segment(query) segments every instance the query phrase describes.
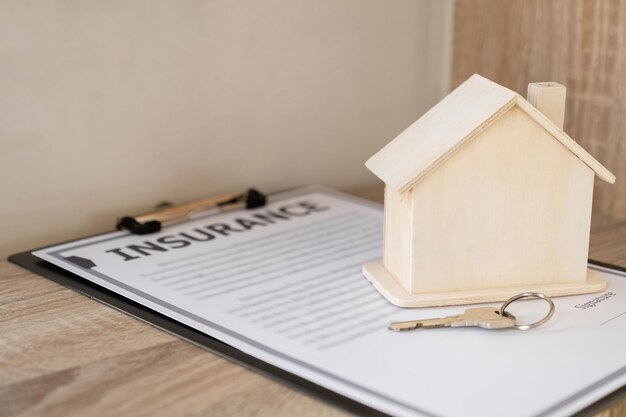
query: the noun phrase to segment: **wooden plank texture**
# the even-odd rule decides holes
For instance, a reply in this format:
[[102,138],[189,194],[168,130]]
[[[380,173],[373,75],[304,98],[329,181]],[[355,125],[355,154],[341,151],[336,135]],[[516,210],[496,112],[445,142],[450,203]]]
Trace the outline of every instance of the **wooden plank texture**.
[[[0,262],[0,416],[116,416],[120,415],[157,417],[164,416],[343,416],[349,413],[299,391],[278,383],[186,342],[5,261]],[[599,260],[626,265],[626,222],[595,215],[592,224],[591,254]],[[381,203],[383,192],[382,185],[358,190],[354,193]],[[610,417],[623,410],[626,400],[618,400],[598,416]]]
[[451,86],[456,87],[473,73],[477,73],[516,91],[524,97],[529,82],[556,81],[567,87],[567,99],[565,115],[565,131],[601,163],[617,176],[617,184],[611,185],[596,180],[594,204],[599,211],[626,220],[626,158],[626,141],[622,138],[626,133],[626,2],[615,0],[555,0],[551,1],[529,0],[457,0],[455,11],[453,65]]

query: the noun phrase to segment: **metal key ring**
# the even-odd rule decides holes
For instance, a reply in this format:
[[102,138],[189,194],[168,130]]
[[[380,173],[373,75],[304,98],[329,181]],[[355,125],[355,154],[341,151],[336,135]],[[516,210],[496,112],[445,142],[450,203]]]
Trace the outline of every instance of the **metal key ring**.
[[526,292],[514,296],[509,299],[500,307],[499,314],[505,316],[510,313],[505,312],[505,309],[512,303],[519,300],[530,299],[542,299],[549,303],[549,310],[546,316],[540,320],[534,323],[523,325],[515,325],[514,328],[521,330],[527,330],[538,326],[546,322],[551,318],[555,311],[555,307],[553,302],[550,298],[545,295],[540,293],[530,292]]

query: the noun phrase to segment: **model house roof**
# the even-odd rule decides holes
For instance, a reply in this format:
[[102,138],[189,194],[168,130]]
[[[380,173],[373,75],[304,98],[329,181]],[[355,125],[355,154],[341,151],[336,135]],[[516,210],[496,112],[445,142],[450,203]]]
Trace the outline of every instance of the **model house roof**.
[[479,75],[475,74],[458,87],[367,161],[366,166],[390,187],[402,193],[410,189],[422,178],[428,174],[511,108],[517,106],[545,129],[566,148],[592,169],[599,178],[610,183],[615,182],[615,176],[597,161],[579,145],[537,109],[518,94]]

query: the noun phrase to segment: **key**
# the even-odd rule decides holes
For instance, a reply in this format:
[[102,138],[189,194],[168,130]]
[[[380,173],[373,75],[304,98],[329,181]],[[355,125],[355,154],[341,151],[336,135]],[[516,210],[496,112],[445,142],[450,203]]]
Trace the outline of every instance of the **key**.
[[462,314],[439,318],[398,322],[394,322],[389,325],[389,329],[395,331],[406,331],[421,328],[461,327],[479,327],[487,329],[498,329],[515,327],[516,323],[515,316],[509,313],[505,313],[505,315],[501,315],[498,310],[492,307],[480,307],[478,308],[471,308],[467,310]]

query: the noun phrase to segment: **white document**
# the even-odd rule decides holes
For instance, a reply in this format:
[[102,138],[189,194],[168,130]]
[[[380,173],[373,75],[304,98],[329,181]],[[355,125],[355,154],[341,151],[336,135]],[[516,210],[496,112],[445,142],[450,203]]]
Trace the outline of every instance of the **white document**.
[[[272,196],[267,207],[203,217],[165,228],[160,233],[138,236],[119,231],[36,251],[35,255],[261,359],[384,412],[401,416],[567,416],[626,384],[626,275],[597,268],[610,284],[604,293],[556,298],[556,313],[548,323],[529,331],[468,328],[446,328],[398,333],[387,330],[388,322],[445,316],[462,312],[467,306],[415,309],[401,309],[387,302],[361,274],[361,264],[382,257],[383,207],[319,187],[308,187]],[[543,301],[525,301],[511,307],[521,320],[530,320],[545,313],[547,306]]]

